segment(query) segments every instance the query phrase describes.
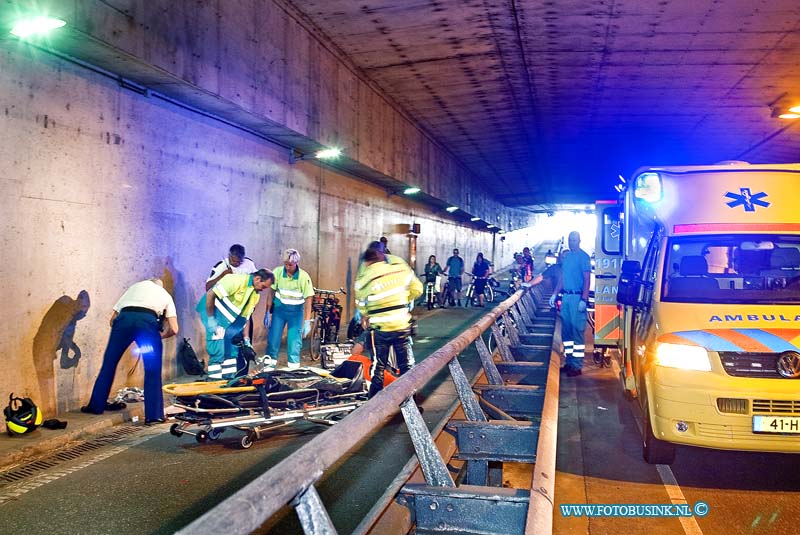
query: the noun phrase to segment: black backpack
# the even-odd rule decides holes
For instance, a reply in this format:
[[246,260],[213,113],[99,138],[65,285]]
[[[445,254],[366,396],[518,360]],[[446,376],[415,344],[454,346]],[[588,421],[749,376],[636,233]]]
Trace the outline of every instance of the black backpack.
[[205,372],[203,361],[198,360],[197,356],[188,339],[184,337],[183,344],[178,352],[178,360],[187,375],[203,375]]

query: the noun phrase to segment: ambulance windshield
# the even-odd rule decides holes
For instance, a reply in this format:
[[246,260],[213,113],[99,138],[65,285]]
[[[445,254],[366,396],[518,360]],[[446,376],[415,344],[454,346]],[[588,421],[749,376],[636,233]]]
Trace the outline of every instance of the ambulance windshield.
[[777,304],[800,303],[800,236],[762,235],[726,235],[722,236],[699,236],[671,237],[668,242],[663,274],[662,301],[699,303],[762,304]]

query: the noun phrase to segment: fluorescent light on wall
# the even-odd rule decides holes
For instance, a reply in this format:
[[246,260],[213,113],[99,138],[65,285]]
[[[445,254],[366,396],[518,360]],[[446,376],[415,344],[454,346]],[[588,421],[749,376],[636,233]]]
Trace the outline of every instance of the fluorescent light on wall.
[[33,35],[46,33],[50,31],[65,26],[66,21],[50,17],[40,16],[21,20],[14,23],[9,33],[20,38],[25,38]]
[[420,192],[422,190],[418,187],[408,187],[402,192],[406,195],[412,195]]
[[327,160],[336,159],[340,157],[342,153],[341,149],[337,148],[326,148],[328,149],[323,149],[316,152],[315,157],[321,160]]
[[475,222],[480,221],[480,218],[478,217],[472,217],[470,220],[471,222]]
[[446,210],[447,212],[452,213],[458,210],[458,207],[456,206],[450,206],[446,208]]

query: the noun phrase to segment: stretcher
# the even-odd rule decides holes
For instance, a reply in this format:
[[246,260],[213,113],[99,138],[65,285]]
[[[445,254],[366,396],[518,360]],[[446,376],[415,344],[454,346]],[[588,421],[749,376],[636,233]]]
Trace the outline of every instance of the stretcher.
[[267,370],[230,381],[198,382],[166,385],[162,388],[166,394],[175,396],[174,406],[183,411],[175,415],[178,421],[171,426],[170,433],[177,437],[187,434],[194,435],[196,440],[201,443],[219,438],[229,427],[245,432],[240,441],[241,448],[247,449],[267,432],[300,421],[332,425],[367,401],[368,387],[364,378],[363,363],[348,359],[332,371],[308,368],[293,370]]

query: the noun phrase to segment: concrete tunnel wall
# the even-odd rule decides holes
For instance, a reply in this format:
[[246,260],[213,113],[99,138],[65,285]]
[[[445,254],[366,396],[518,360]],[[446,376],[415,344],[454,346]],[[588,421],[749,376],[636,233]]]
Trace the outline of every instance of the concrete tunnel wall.
[[[0,278],[5,305],[0,316],[0,353],[4,361],[0,393],[32,396],[49,417],[85,404],[101,363],[112,306],[130,283],[160,275],[177,302],[181,337],[189,337],[203,359],[203,331],[194,309],[211,266],[224,256],[232,242],[243,243],[259,268],[279,265],[281,249],[293,245],[303,254],[302,264],[318,287],[351,289],[359,253],[368,241],[386,234],[392,251],[408,259],[407,224],[419,222],[418,271],[431,253],[443,263],[455,245],[470,264],[479,249],[491,256],[493,235],[466,227],[411,200],[386,194],[383,189],[308,162],[289,165],[284,151],[252,135],[165,102],[121,89],[114,81],[29,47],[0,47],[0,185],[5,193],[2,215]],[[529,228],[506,234],[506,240],[495,242],[495,263],[509,265],[513,252],[536,240]],[[113,392],[125,385],[142,386],[142,365],[130,376],[126,375],[136,362],[130,351],[120,363]],[[177,374],[175,337],[165,343],[163,376],[166,381]],[[258,327],[255,338],[256,350],[263,351],[266,334]],[[263,316],[263,304],[256,311],[256,326]]]

